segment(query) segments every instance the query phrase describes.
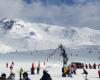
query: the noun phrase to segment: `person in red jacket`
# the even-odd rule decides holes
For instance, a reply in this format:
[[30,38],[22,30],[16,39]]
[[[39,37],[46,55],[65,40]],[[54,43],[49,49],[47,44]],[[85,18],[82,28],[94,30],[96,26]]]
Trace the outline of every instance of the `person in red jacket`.
[[31,74],[34,74],[35,69],[34,64],[35,63],[32,63]]
[[98,73],[100,79],[100,70],[98,70]]

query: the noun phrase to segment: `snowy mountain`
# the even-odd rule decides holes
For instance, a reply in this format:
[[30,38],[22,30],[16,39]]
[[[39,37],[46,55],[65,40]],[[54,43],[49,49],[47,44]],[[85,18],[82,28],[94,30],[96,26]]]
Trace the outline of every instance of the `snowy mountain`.
[[70,27],[64,27],[53,25],[51,25],[43,23],[33,23],[25,22],[19,19],[5,18],[0,21],[0,51],[3,52],[19,50],[26,50],[43,49],[48,49],[57,47],[59,44],[63,44],[67,47],[71,47],[83,45],[100,45],[100,30],[97,30],[91,29],[87,27],[82,28]]

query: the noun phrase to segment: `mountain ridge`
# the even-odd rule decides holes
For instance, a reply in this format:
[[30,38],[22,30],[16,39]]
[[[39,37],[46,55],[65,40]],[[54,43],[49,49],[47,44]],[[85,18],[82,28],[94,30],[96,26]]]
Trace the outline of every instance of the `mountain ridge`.
[[[24,50],[28,49],[26,50],[41,49],[48,49],[57,47],[60,44],[62,44],[66,46],[67,47],[79,46],[84,45],[100,45],[100,30],[97,30],[91,29],[87,27],[82,28],[70,27],[65,27],[54,25],[47,24],[43,23],[34,23],[24,22],[23,20],[17,19],[7,18],[5,18],[0,21],[0,37],[1,37],[0,41],[1,45],[4,45],[8,47],[12,50]],[[2,51],[1,49],[0,51]]]

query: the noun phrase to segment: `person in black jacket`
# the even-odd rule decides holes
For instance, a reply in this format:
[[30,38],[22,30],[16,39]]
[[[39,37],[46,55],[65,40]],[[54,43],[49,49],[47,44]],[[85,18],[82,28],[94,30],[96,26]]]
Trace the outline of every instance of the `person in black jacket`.
[[85,80],[89,80],[87,78],[88,72],[84,69],[83,68],[83,73],[81,73],[85,75]]
[[25,72],[23,74],[23,80],[31,80],[28,76],[28,74],[29,73]]
[[8,80],[6,78],[6,74],[4,73],[2,74],[1,75],[0,80]]
[[46,70],[43,70],[43,75],[41,79],[39,80],[52,80],[50,74],[48,74]]

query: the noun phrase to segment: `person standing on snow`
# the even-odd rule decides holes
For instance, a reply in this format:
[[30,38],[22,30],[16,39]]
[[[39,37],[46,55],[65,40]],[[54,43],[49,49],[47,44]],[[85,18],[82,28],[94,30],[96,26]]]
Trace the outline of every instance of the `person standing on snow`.
[[12,60],[12,64],[14,67],[14,62]]
[[85,68],[88,69],[88,65],[86,64],[85,63]]
[[81,73],[85,75],[85,80],[89,80],[87,78],[88,72],[84,69],[83,68],[83,73]]
[[46,70],[43,70],[43,75],[41,79],[39,80],[52,80],[50,74],[48,74]]
[[12,64],[9,68],[10,68],[10,73],[12,73],[13,68]]
[[23,68],[20,68],[19,75],[20,79],[18,80],[22,80],[23,70]]
[[98,69],[100,69],[100,64],[98,64]]
[[35,70],[34,63],[32,63],[31,74],[35,74]]
[[6,63],[6,68],[8,68],[8,63]]
[[93,67],[95,70],[96,68],[96,64],[94,62]]
[[92,67],[90,63],[89,64],[89,69],[92,69]]
[[40,68],[40,61],[37,68],[37,74],[39,74]]
[[98,73],[100,79],[100,70],[98,70]]

